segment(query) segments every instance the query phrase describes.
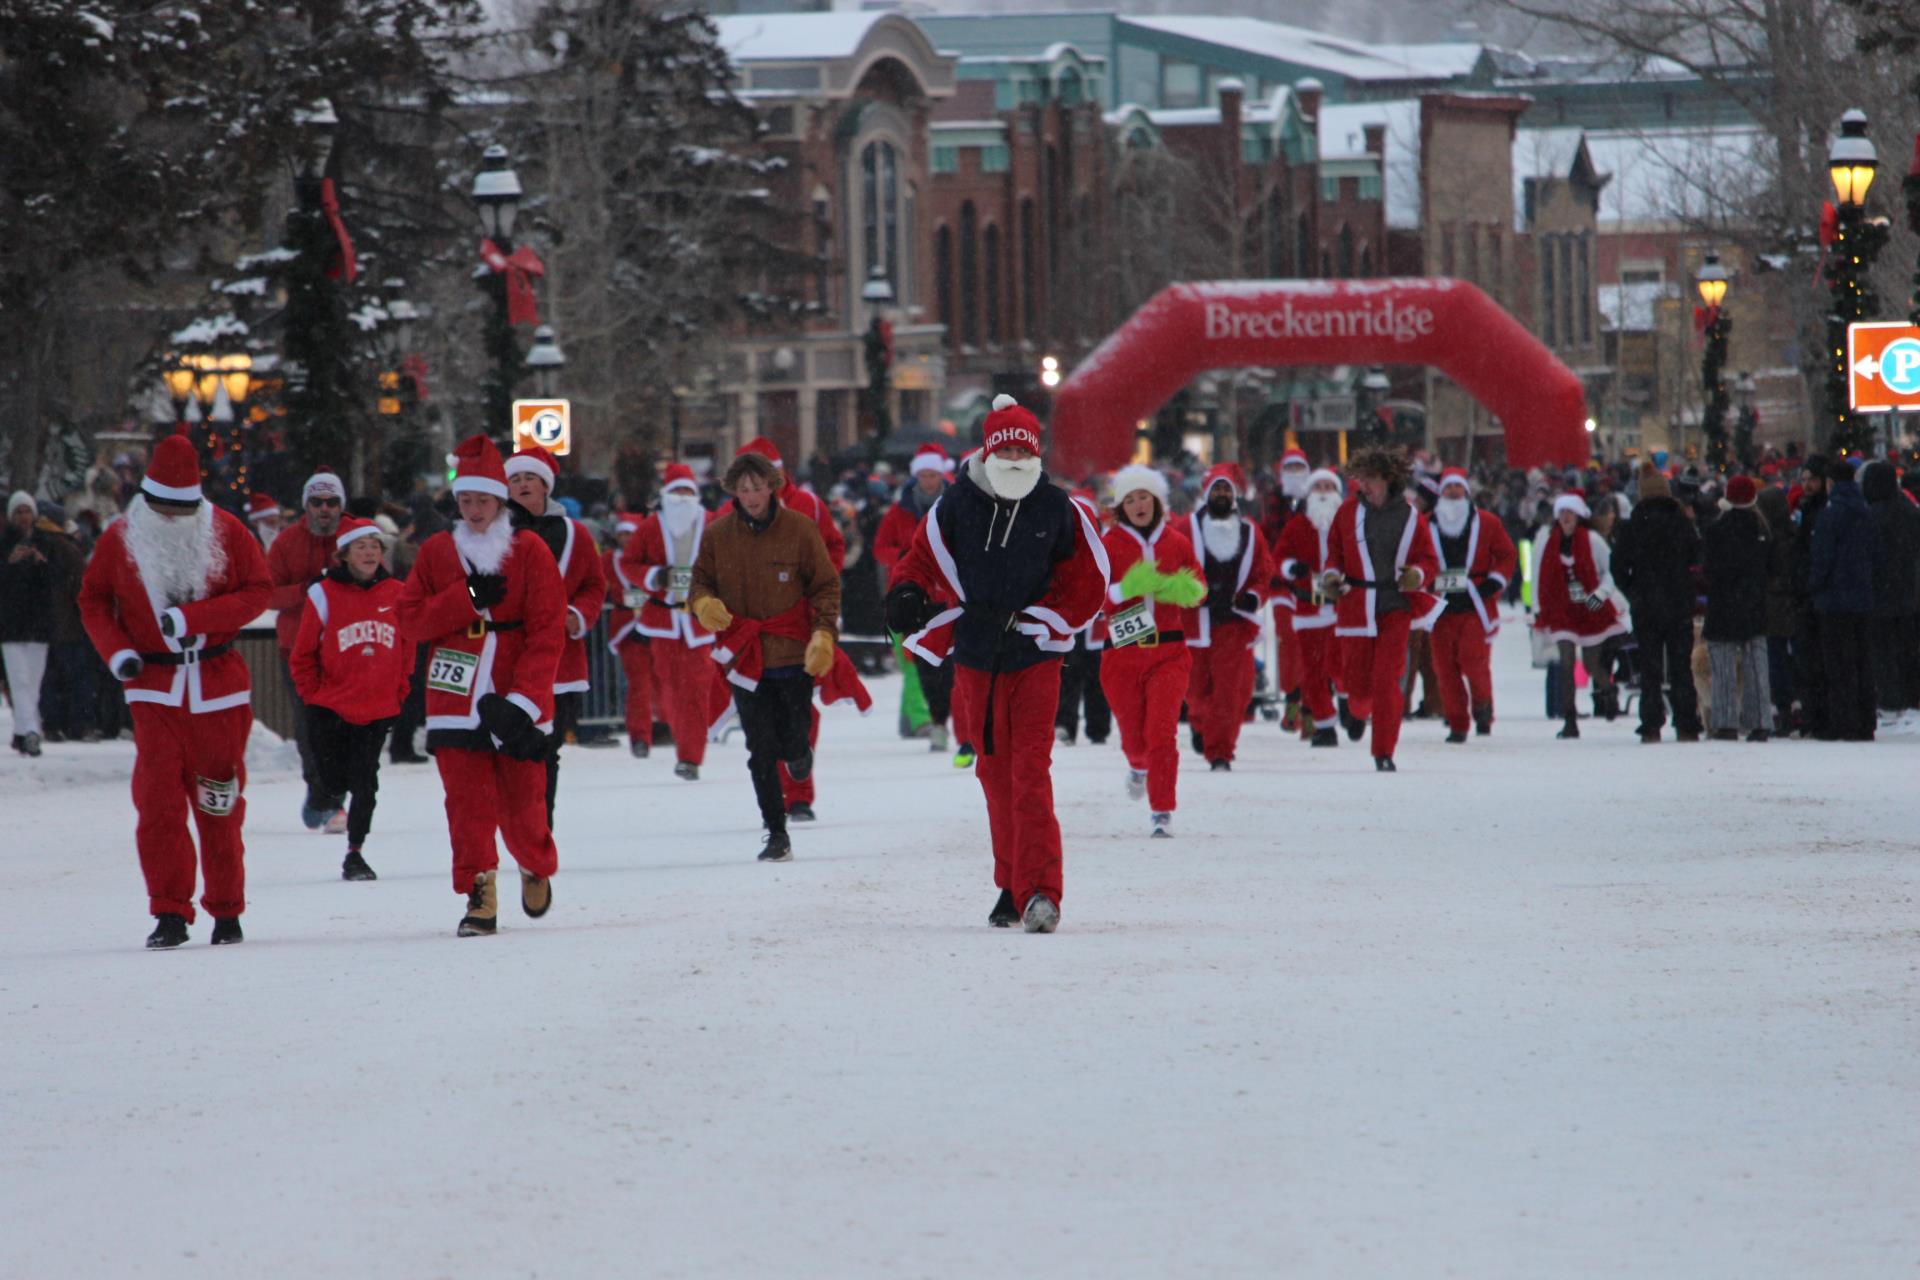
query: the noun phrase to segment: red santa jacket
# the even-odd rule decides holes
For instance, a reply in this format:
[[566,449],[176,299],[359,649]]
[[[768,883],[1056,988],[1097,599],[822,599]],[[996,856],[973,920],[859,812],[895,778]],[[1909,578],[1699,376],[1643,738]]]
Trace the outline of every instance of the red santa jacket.
[[335,563],[336,545],[335,535],[321,537],[311,533],[304,518],[282,529],[267,554],[266,563],[271,582],[271,594],[267,606],[279,611],[276,627],[278,645],[284,654],[293,646],[307,597],[307,589],[322,577]]
[[836,572],[843,572],[846,552],[845,538],[824,502],[819,497],[790,482],[779,491],[779,501],[785,506],[813,520],[818,527]]
[[1277,578],[1288,588],[1277,593],[1275,602],[1278,607],[1290,611],[1294,630],[1312,630],[1334,626],[1337,613],[1331,601],[1316,604],[1313,597],[1314,581],[1326,565],[1331,524],[1325,533],[1316,528],[1306,513],[1302,512],[1287,520],[1276,546]]
[[[1241,531],[1240,549],[1233,559],[1233,593],[1236,598],[1243,593],[1251,592],[1258,598],[1254,610],[1232,609],[1237,618],[1256,627],[1261,623],[1261,611],[1271,590],[1272,560],[1264,538],[1253,521],[1239,516]],[[1189,516],[1187,537],[1202,567],[1203,580],[1207,578],[1207,569],[1217,561],[1205,544],[1203,532],[1203,510],[1197,510]],[[1209,608],[1204,604],[1194,610],[1194,628],[1186,635],[1189,647],[1205,648],[1211,646],[1213,624]]]
[[[250,682],[246,661],[234,650],[203,659],[196,655],[232,643],[239,631],[266,610],[270,588],[266,562],[256,537],[236,517],[204,502],[197,516],[214,545],[203,584],[184,602],[154,598],[135,563],[137,541],[128,535],[134,515],[114,522],[103,532],[84,576],[78,599],[82,620],[91,642],[111,670],[129,655],[139,655],[147,663],[142,673],[123,685],[126,700],[182,708],[197,715],[249,704]],[[175,636],[163,636],[159,619],[163,613],[173,615]]]
[[602,555],[602,571],[610,607],[608,614],[608,648],[615,651],[634,632],[638,614],[637,608],[627,607],[629,597],[637,599],[635,585],[626,578],[620,564],[621,548],[611,546]]
[[606,601],[608,587],[596,542],[590,529],[580,521],[567,518],[567,538],[557,559],[569,620],[577,618],[581,636],[574,637],[569,626],[553,688],[556,693],[585,692],[590,686],[586,636],[600,616]]
[[[430,736],[437,731],[471,733],[479,730],[478,700],[487,693],[499,693],[525,711],[542,730],[552,730],[554,679],[565,643],[565,594],[554,557],[539,536],[530,530],[514,531],[504,510],[485,535],[473,535],[464,522],[427,540],[421,548],[398,605],[402,635],[429,648],[426,721]],[[473,609],[466,582],[469,567],[476,572],[498,572],[508,578],[505,599],[480,615]]]
[[[1431,584],[1438,575],[1438,564],[1424,514],[1408,506],[1408,518],[1392,564],[1375,564],[1368,549],[1364,531],[1369,509],[1357,495],[1348,497],[1337,512],[1329,533],[1326,568],[1339,571],[1349,579],[1371,582],[1395,580],[1403,568],[1410,566],[1420,571],[1423,587]],[[1377,635],[1377,591],[1372,587],[1355,587],[1339,598],[1336,607],[1336,636],[1368,637]],[[1406,594],[1413,627],[1430,626],[1444,609],[1444,600],[1418,588]],[[1403,496],[1389,496],[1388,502],[1404,502]]]
[[[1132,565],[1149,558],[1161,572],[1171,574],[1184,567],[1203,580],[1203,569],[1188,538],[1163,517],[1146,538],[1123,520],[1117,520],[1101,537],[1109,558],[1110,576],[1104,613],[1109,616],[1124,608],[1137,597],[1123,594],[1121,582]],[[1152,607],[1156,629],[1162,635],[1177,632],[1190,636],[1195,625],[1194,610],[1156,601]]]
[[[1467,544],[1463,565],[1448,565],[1438,523],[1430,518],[1428,523],[1437,562],[1442,577],[1462,568],[1466,570],[1466,593],[1487,634],[1497,634],[1500,624],[1498,599],[1486,600],[1476,588],[1483,582],[1494,581],[1504,588],[1517,568],[1517,551],[1502,523],[1494,514],[1476,506],[1471,512],[1466,530]],[[1445,589],[1452,583],[1440,582],[1439,586],[1444,601]]]
[[910,483],[900,494],[884,515],[876,531],[872,548],[874,557],[884,573],[890,576],[894,566],[910,549],[914,535],[924,515],[915,513],[917,509],[909,495],[917,488],[917,483]]
[[362,725],[397,716],[409,689],[416,645],[400,633],[397,606],[404,589],[401,581],[383,573],[364,586],[338,567],[311,588],[288,663],[301,702],[330,709],[350,723]]
[[[701,627],[685,604],[686,591],[681,591],[679,604],[672,600],[671,563],[663,523],[658,513],[650,514],[629,541],[617,565],[623,582],[639,589],[641,603],[635,623],[636,632],[651,639],[675,640],[689,648],[705,647],[715,642],[712,634]],[[697,559],[706,529],[718,516],[708,511],[694,526],[685,565],[690,581],[691,567]]]

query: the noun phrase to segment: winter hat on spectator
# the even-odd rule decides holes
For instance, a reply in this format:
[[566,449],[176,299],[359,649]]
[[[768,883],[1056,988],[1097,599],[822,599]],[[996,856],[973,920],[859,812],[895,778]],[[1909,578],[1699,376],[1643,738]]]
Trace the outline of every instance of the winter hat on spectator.
[[37,509],[36,500],[28,493],[24,491],[15,491],[10,496],[7,503],[7,514],[10,518],[13,511],[22,506]]
[[1236,463],[1223,462],[1214,465],[1206,474],[1201,489],[1202,499],[1209,495],[1216,484],[1224,482],[1230,487],[1236,499],[1246,496],[1246,484],[1244,474]]
[[689,465],[682,463],[674,463],[666,467],[663,476],[662,494],[678,490],[698,494],[698,484],[694,473]]
[[344,506],[346,499],[346,492],[342,478],[327,466],[323,465],[318,467],[313,475],[308,478],[303,487],[301,501],[303,506],[315,496],[331,496],[337,498]]
[[1157,498],[1164,510],[1170,499],[1169,485],[1164,474],[1156,468],[1138,464],[1133,464],[1122,468],[1114,474],[1111,488],[1114,504],[1118,505],[1133,492],[1143,490]]
[[1757,485],[1751,477],[1744,475],[1736,475],[1728,481],[1726,489],[1726,499],[1733,508],[1747,508],[1753,506],[1757,496]]
[[1554,500],[1552,509],[1555,518],[1564,511],[1571,510],[1583,519],[1591,517],[1591,511],[1586,502],[1584,493],[1576,488],[1560,493]]
[[363,537],[378,537],[381,532],[376,522],[351,516],[343,516],[336,537],[336,550],[343,553],[353,541]]
[[770,440],[762,436],[753,438],[741,446],[738,453],[753,453],[765,457],[777,468],[784,469],[784,462],[778,450]]
[[1639,499],[1643,502],[1651,498],[1668,498],[1672,496],[1671,487],[1666,476],[1650,463],[1643,463],[1638,474]]
[[981,452],[989,456],[1006,447],[1023,446],[1037,455],[1043,452],[1041,428],[1036,417],[1021,405],[1010,395],[1004,393],[995,397],[992,407],[983,424],[983,442]]
[[177,433],[161,440],[156,446],[141,485],[142,491],[150,497],[169,502],[188,504],[198,503],[203,498],[198,451],[185,433]]
[[489,495],[504,501],[509,497],[504,467],[498,450],[485,435],[476,434],[461,442],[451,455],[456,472],[451,488],[455,494],[471,492]]
[[1331,482],[1343,497],[1345,492],[1343,479],[1338,472],[1328,468],[1320,468],[1313,471],[1308,478],[1309,489],[1323,481]]
[[250,495],[247,518],[251,523],[267,518],[277,517],[280,513],[279,503],[269,495],[257,492]]
[[945,475],[950,467],[948,455],[938,444],[927,443],[920,446],[913,456],[909,465],[909,474],[914,476],[929,471]]
[[557,481],[558,467],[552,455],[545,449],[537,445],[527,445],[520,448],[505,462],[504,471],[508,478],[523,474],[533,475],[543,480],[550,493]]
[[1450,484],[1458,483],[1470,496],[1472,486],[1464,469],[1457,467],[1448,467],[1441,472],[1437,487],[1438,491],[1442,491]]

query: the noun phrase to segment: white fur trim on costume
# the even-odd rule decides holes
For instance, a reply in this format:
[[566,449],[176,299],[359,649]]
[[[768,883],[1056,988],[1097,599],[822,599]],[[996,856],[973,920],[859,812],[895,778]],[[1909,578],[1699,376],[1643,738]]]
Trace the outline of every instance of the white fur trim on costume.
[[1564,493],[1555,498],[1553,505],[1553,511],[1556,518],[1562,511],[1571,510],[1577,513],[1581,518],[1591,518],[1591,512],[1587,504],[1578,494]]
[[944,475],[949,462],[943,452],[932,449],[928,449],[914,454],[909,465],[909,475],[917,475],[927,470]]
[[368,536],[379,536],[381,531],[377,525],[370,522],[340,534],[336,539],[337,550],[344,551],[354,540]]
[[506,695],[506,700],[524,711],[537,727],[541,727],[541,713],[538,705],[524,694],[516,692]]
[[530,474],[540,477],[551,491],[557,477],[553,468],[537,456],[516,454],[506,459],[503,470],[509,479],[520,474]]
[[1344,496],[1344,483],[1338,473],[1330,469],[1320,468],[1312,472],[1308,478],[1309,490],[1314,485],[1324,480],[1335,484],[1337,492]]
[[138,652],[132,649],[123,649],[114,653],[108,661],[109,671],[114,673],[116,679],[120,679],[117,673],[123,661],[128,658],[139,658]]
[[679,477],[666,483],[661,489],[662,494],[684,490],[685,491],[697,495],[699,490],[696,481],[686,477]]
[[198,501],[203,498],[203,491],[200,485],[178,487],[161,484],[149,476],[143,478],[141,487],[144,492],[161,500],[185,503]]
[[996,396],[992,402],[991,407],[994,411],[998,411],[1018,407],[1018,401],[1009,394],[1003,393]]
[[314,607],[317,616],[323,625],[327,624],[329,617],[329,607],[323,584],[317,582],[308,587],[307,598]]
[[1143,490],[1155,496],[1160,502],[1164,511],[1170,500],[1170,490],[1165,474],[1154,468],[1133,463],[1118,470],[1113,476],[1112,489],[1116,506],[1133,492]]
[[453,481],[451,488],[456,495],[466,492],[474,492],[490,495],[505,501],[510,495],[505,483],[481,476],[459,476]]

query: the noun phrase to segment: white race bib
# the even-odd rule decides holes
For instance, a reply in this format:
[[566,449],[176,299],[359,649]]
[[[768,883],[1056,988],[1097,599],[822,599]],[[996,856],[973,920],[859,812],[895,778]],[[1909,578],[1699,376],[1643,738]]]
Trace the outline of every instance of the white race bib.
[[1122,647],[1158,637],[1152,600],[1143,598],[1111,615],[1109,619],[1109,637],[1112,647]]
[[1442,571],[1435,582],[1434,591],[1442,594],[1467,592],[1471,586],[1468,573],[1465,569],[1450,568]]
[[470,697],[474,687],[479,660],[477,655],[454,649],[438,648],[431,654],[427,676],[428,689]]
[[1588,593],[1584,585],[1575,574],[1569,573],[1567,579],[1567,589],[1570,602],[1577,605],[1584,605],[1588,599]]
[[625,608],[636,611],[640,609],[646,604],[648,599],[647,594],[644,590],[637,588],[628,588],[624,591],[623,600]]
[[692,573],[691,568],[669,567],[668,572],[669,593],[684,598],[690,589]]
[[196,802],[199,809],[210,817],[225,817],[231,814],[239,795],[237,779],[215,780],[202,777],[196,777]]

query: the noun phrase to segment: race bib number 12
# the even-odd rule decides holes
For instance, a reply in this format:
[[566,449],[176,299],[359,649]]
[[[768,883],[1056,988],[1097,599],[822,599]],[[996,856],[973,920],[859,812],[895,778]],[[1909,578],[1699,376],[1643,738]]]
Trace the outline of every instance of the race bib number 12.
[[454,649],[439,648],[432,653],[427,674],[428,689],[465,696],[472,694],[479,660],[477,655]]

